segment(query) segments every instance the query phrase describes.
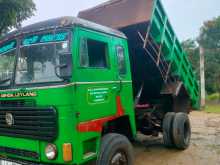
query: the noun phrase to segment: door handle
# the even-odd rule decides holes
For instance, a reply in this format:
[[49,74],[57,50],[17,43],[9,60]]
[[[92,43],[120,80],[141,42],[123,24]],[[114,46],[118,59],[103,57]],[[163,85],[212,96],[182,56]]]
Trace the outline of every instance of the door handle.
[[113,90],[111,91],[116,91],[117,89],[117,87],[115,86],[111,88]]

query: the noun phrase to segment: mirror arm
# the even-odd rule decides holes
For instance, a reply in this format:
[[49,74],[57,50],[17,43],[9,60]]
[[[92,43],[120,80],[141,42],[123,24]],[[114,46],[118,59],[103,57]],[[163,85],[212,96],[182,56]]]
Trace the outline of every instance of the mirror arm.
[[65,80],[65,77],[60,76],[58,73],[57,69],[62,68],[64,68],[68,66],[65,64],[61,65],[59,65],[55,66],[55,72],[56,76],[60,78]]

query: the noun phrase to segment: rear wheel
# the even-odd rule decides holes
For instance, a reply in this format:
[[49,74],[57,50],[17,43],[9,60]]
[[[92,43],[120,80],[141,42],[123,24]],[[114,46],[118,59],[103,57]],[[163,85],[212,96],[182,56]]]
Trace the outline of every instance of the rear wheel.
[[181,149],[183,150],[189,147],[190,143],[191,135],[191,127],[189,118],[187,114],[185,113],[177,113],[174,118],[173,125],[173,138],[175,146],[179,149]]
[[165,116],[163,122],[163,137],[164,145],[169,148],[172,147],[174,147],[173,136],[173,122],[175,115],[175,113],[173,112],[168,112]]
[[99,154],[97,162],[97,165],[133,165],[134,159],[133,155],[133,151],[132,146],[128,139],[124,136],[118,134],[114,134],[112,133],[106,135],[102,138],[100,154]]

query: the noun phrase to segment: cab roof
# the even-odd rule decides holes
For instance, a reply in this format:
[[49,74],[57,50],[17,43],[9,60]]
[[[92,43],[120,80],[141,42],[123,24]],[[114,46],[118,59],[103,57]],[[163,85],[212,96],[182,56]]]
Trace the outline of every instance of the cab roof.
[[[76,17],[66,16],[64,17],[62,17],[51,19],[33,24],[20,28],[19,30],[13,31],[7,34],[0,39],[3,41],[4,41],[20,35],[25,34],[37,32],[45,30],[47,30],[59,28],[70,27],[76,25],[90,29],[108,34],[116,36],[122,38],[126,39],[126,35],[121,32],[117,30],[104,26],[98,24],[82,19]],[[0,42],[1,44],[1,40]]]

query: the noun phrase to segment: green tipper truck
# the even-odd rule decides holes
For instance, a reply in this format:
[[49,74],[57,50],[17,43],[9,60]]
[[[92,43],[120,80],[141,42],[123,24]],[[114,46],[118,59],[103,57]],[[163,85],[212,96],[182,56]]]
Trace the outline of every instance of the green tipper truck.
[[190,143],[191,128],[188,116],[190,109],[199,109],[199,87],[190,63],[177,38],[172,28],[160,0],[114,0],[88,10],[80,12],[78,18],[70,17],[58,18],[34,24],[10,33],[0,40],[0,157],[2,163],[15,162],[19,164],[32,164],[36,165],[51,164],[64,164],[79,165],[96,160],[96,165],[132,165],[134,158],[131,143],[137,139],[137,133],[148,135],[157,136],[162,132],[165,146],[181,149],[186,149]]

